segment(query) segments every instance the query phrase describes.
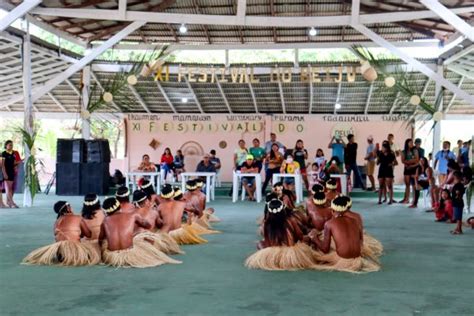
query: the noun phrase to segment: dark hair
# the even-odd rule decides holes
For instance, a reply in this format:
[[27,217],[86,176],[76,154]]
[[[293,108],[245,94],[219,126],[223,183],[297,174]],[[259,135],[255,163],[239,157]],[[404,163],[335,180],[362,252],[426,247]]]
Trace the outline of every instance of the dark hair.
[[340,163],[341,163],[339,157],[335,156],[334,156],[332,157],[331,157],[330,161],[335,161],[338,166]]
[[460,169],[460,167],[458,163],[453,159],[449,159],[448,162],[447,167],[455,171],[459,171]]
[[63,215],[67,212],[69,204],[68,202],[64,201],[59,201],[55,203],[53,207],[54,211],[57,215],[57,218],[61,217]]
[[144,180],[140,186],[140,189],[145,192],[149,200],[150,198],[151,200],[151,196],[157,193],[155,191],[153,185],[149,180]]
[[267,215],[266,219],[263,225],[263,231],[264,239],[274,244],[283,245],[289,245],[288,235],[287,232],[289,228],[287,220],[287,213],[284,209],[277,213],[273,213],[268,211],[270,209],[275,209],[283,207],[283,201],[276,199],[274,199],[269,202],[265,204],[265,212]]
[[216,155],[216,150],[212,149],[211,151],[210,149],[210,154],[215,155]]
[[313,166],[311,167],[315,166],[319,167],[319,164],[315,162],[314,163],[313,162],[311,166]]
[[322,149],[320,148],[318,148],[316,152],[316,157],[320,157],[322,156],[317,156],[319,151],[321,151],[323,157],[324,157],[324,153]]
[[270,153],[270,157],[271,159],[275,159],[276,157],[276,156],[273,150],[273,146],[277,146],[279,150],[279,147],[277,143],[272,143]]
[[404,151],[405,155],[407,154],[410,149],[409,147],[409,143],[413,140],[411,138],[407,138],[405,141],[404,146]]
[[257,138],[254,138],[253,141],[257,141],[259,142],[261,141]]
[[394,137],[394,134],[390,133],[389,132],[388,137]]
[[7,140],[4,145],[5,150],[6,148],[9,144],[11,144],[13,145],[13,143],[11,140]]
[[148,197],[146,193],[142,190],[135,190],[133,193],[133,202],[138,204],[140,205],[149,198]]
[[324,192],[324,188],[321,184],[317,183],[313,185],[311,189],[314,192]]
[[171,156],[171,153],[172,155],[170,148],[168,147],[167,146],[164,150],[163,154],[166,154],[167,150]]
[[425,157],[420,157],[420,161],[423,161],[423,164],[422,164],[424,168],[427,168],[425,169],[429,168],[429,164],[427,158]]
[[453,172],[453,177],[460,179],[462,179],[462,175],[461,171],[457,170]]
[[464,168],[463,166],[462,172],[463,178],[464,178],[466,182],[470,182],[472,179],[473,172],[471,167],[467,166],[465,166]]
[[[84,202],[82,210],[82,217],[86,218],[87,219],[93,219],[96,213],[101,207],[100,201],[98,198],[97,194],[95,194],[89,193],[91,194],[87,194],[84,198]],[[86,205],[86,203],[89,203],[94,201],[97,200],[94,204],[90,205]]]
[[150,157],[148,154],[144,154],[142,157],[142,160],[146,158],[145,157],[151,158]]
[[[122,186],[118,188],[115,195],[116,199],[121,203],[128,202],[130,202],[130,193],[129,189],[125,186]],[[120,196],[122,195],[127,195],[125,196]]]
[[242,142],[245,143],[245,140],[243,139],[241,139],[237,142],[240,143]]
[[[108,197],[110,198],[106,198],[103,202],[103,204],[102,206],[104,210],[106,210],[107,217],[115,213],[121,209],[120,206],[120,205],[116,207],[114,206],[117,204],[118,200],[114,197]],[[112,209],[110,208],[115,208],[110,211],[107,211],[108,209]]]
[[347,137],[348,140],[352,139],[354,136],[353,134],[348,134]]
[[447,189],[443,189],[440,193],[440,201],[439,206],[442,210],[445,206],[444,204],[445,200],[441,197],[443,192],[446,192],[449,200],[450,198],[451,200],[451,194],[449,190]]

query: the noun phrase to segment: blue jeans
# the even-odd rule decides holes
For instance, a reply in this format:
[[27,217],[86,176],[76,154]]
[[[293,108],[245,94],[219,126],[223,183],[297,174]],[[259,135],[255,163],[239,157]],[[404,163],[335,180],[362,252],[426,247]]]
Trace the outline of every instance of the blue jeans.
[[346,175],[349,176],[350,176],[352,171],[354,172],[354,186],[357,182],[355,181],[359,181],[359,184],[360,182],[362,188],[364,188],[363,181],[363,180],[359,171],[359,169],[357,165],[357,163],[352,163],[350,164],[346,164],[346,171],[347,169]]

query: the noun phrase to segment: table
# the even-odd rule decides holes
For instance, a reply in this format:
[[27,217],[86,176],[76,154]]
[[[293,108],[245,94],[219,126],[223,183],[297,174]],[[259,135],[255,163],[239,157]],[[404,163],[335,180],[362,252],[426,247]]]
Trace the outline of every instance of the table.
[[302,178],[301,174],[294,174],[278,173],[274,173],[272,179],[272,183],[274,184],[278,182],[280,178],[294,178],[295,180],[296,201],[296,203],[299,203],[303,201],[303,191]]
[[331,174],[330,177],[332,178],[339,179],[341,184],[341,192],[343,195],[347,195],[347,176],[344,174]]
[[155,190],[157,194],[160,194],[161,190],[161,177],[160,172],[148,172],[136,171],[138,172],[132,171],[134,172],[127,172],[126,175],[126,186],[129,187],[131,183],[132,187],[132,191],[135,191],[137,188],[137,180],[142,177],[151,177],[152,179],[152,183],[154,186]]
[[241,178],[246,177],[253,177],[255,178],[256,188],[256,197],[257,203],[260,203],[262,199],[262,194],[261,190],[262,186],[262,181],[260,173],[242,173],[238,171],[233,171],[233,179],[232,200],[234,204],[238,199],[238,196],[240,185]]
[[181,187],[183,192],[185,192],[185,186],[188,179],[188,178],[195,177],[195,178],[200,177],[206,177],[206,202],[210,202],[211,198],[213,201],[215,198],[215,189],[216,173],[214,172],[184,172],[180,174],[181,176]]

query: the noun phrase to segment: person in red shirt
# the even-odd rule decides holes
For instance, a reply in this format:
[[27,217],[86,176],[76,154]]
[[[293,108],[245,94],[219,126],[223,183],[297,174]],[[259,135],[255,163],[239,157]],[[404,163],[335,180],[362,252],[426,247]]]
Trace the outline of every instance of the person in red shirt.
[[449,190],[445,189],[441,192],[441,195],[440,200],[435,207],[435,211],[436,221],[440,222],[445,221],[452,222],[453,216],[453,207],[451,197]]
[[174,169],[174,162],[173,164],[174,158],[171,152],[170,148],[166,147],[163,154],[161,157],[161,168],[166,171],[165,172],[164,179],[166,179],[168,173]]

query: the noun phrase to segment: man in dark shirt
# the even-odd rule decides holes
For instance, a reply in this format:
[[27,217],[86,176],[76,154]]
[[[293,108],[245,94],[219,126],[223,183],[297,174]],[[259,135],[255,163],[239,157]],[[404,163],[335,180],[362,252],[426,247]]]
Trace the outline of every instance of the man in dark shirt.
[[348,142],[345,147],[344,154],[344,161],[348,177],[350,178],[352,170],[354,173],[355,180],[359,181],[363,190],[366,189],[363,183],[357,164],[357,150],[358,146],[356,142],[354,142],[354,134],[348,134],[347,136]]
[[[246,161],[236,168],[242,173],[258,173],[259,169],[258,165],[255,161],[253,156],[249,154],[246,158]],[[243,177],[242,180],[243,185],[248,195],[248,200],[251,201],[255,201],[255,189],[256,191],[255,177]]]
[[425,157],[425,150],[421,147],[422,141],[420,138],[416,138],[415,141],[415,146],[418,152],[419,156],[419,158]]
[[462,220],[464,204],[463,197],[465,191],[465,187],[462,181],[462,175],[460,171],[456,171],[453,173],[454,179],[454,185],[452,189],[452,194],[453,216],[453,220],[456,221],[456,227],[451,233],[456,235],[458,234],[462,234]]

